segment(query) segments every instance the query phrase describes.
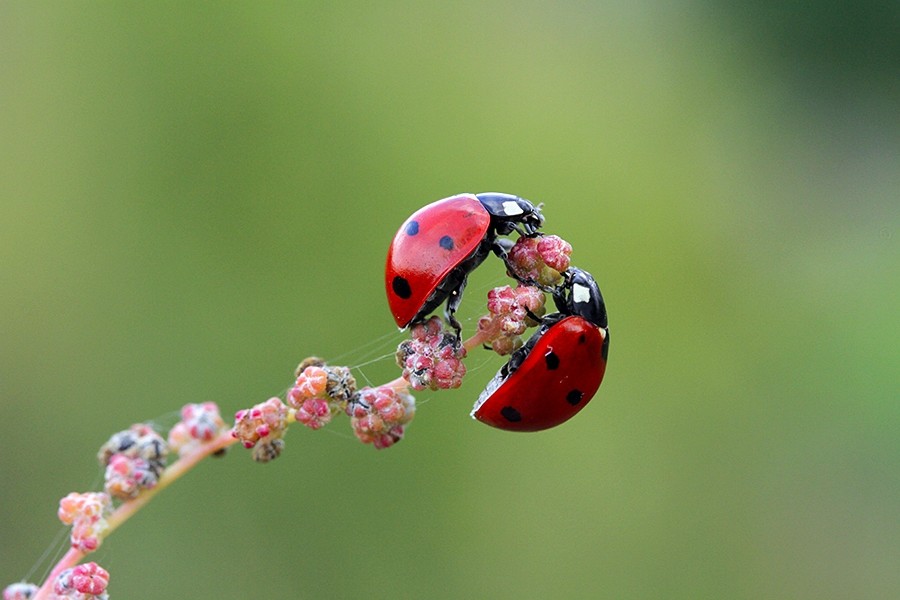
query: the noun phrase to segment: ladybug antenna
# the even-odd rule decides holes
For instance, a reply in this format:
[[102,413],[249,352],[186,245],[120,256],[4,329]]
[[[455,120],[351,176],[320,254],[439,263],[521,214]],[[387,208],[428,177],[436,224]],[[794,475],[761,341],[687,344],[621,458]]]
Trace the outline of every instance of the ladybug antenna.
[[543,203],[536,205],[532,205],[532,209],[525,219],[520,222],[515,224],[513,228],[520,236],[529,237],[534,237],[540,235],[539,229],[544,225],[544,218],[541,211]]
[[570,267],[564,274],[565,281],[552,292],[557,309],[562,313],[569,315],[577,315],[593,323],[599,327],[604,328],[608,327],[606,307],[601,293],[597,284],[592,275],[588,272],[576,267]]

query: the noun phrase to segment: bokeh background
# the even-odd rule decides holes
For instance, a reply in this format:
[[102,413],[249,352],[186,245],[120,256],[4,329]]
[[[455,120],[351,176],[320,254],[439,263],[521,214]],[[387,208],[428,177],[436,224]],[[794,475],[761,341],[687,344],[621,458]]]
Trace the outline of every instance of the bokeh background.
[[[39,559],[61,529],[54,514],[59,496],[99,485],[94,452],[109,434],[143,419],[167,420],[185,402],[216,400],[226,414],[285,390],[297,361],[311,353],[356,366],[360,381],[378,383],[397,376],[389,356],[400,339],[383,299],[383,255],[396,228],[417,207],[460,191],[507,191],[545,204],[546,228],[574,244],[573,262],[595,274],[607,298],[612,334],[610,365],[601,392],[578,418],[544,434],[520,435],[496,431],[468,419],[471,403],[503,359],[476,352],[460,390],[418,394],[419,411],[402,444],[380,453],[355,441],[344,418],[318,433],[293,428],[281,459],[261,466],[237,449],[179,481],[106,542],[95,557],[111,571],[113,598],[294,598],[900,598],[900,388],[897,345],[900,280],[900,20],[897,2],[480,2],[133,4],[6,2],[0,4],[0,478],[0,581],[42,578],[49,561]],[[507,282],[493,259],[473,277],[461,315],[471,332],[488,289]]]

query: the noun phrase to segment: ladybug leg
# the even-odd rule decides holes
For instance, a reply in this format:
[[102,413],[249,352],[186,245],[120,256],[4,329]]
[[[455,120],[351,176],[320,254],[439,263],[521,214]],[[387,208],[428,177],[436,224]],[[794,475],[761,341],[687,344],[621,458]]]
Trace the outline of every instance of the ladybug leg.
[[523,226],[519,224],[516,224],[511,228],[515,231],[522,237],[537,237],[542,235],[536,227],[529,225]]
[[500,238],[494,240],[491,246],[491,251],[503,261],[507,269],[507,272],[516,280],[524,285],[532,285],[533,283],[519,276],[510,264],[508,255],[510,250],[513,246],[514,242],[507,238]]
[[508,253],[516,243],[508,238],[495,238],[491,245],[491,251],[505,262],[507,259]]
[[541,317],[535,314],[530,310],[526,309],[526,315],[531,319],[537,323],[542,323],[543,321],[543,317]]
[[454,330],[456,338],[456,345],[461,344],[461,325],[457,319],[453,315],[448,313],[447,316],[450,325]]
[[462,298],[462,294],[467,282],[467,277],[463,277],[462,281],[448,294],[445,312],[445,317],[447,321],[454,330],[458,343],[461,339],[461,325],[455,317],[455,313],[460,305]]
[[[454,316],[461,302],[463,293],[467,283],[468,274],[480,265],[485,259],[490,251],[489,241],[485,240],[481,242],[474,252],[453,270],[436,289],[434,294],[435,298],[440,298],[439,303],[446,297],[445,319],[455,331],[458,344],[461,342],[461,324]],[[429,309],[436,308],[437,305],[432,305]]]

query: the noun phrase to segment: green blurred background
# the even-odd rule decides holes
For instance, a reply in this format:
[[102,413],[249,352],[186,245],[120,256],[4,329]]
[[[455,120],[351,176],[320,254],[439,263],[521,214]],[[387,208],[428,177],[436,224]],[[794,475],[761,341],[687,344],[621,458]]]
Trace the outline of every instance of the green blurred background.
[[[381,453],[355,442],[344,418],[319,433],[293,428],[281,459],[261,466],[240,450],[205,464],[158,498],[105,543],[95,558],[111,571],[113,598],[372,597],[491,598],[900,598],[900,421],[897,341],[900,282],[900,10],[897,3],[636,2],[180,4],[3,2],[0,9],[0,413],[5,426],[0,441],[0,581],[42,577],[47,561],[30,571],[60,529],[54,513],[59,496],[99,486],[94,452],[109,434],[138,421],[166,416],[186,402],[216,400],[225,414],[284,391],[298,360],[313,353],[354,365],[391,352],[399,341],[381,289],[384,251],[400,222],[423,204],[462,191],[507,191],[545,204],[546,229],[574,244],[573,262],[595,274],[607,298],[613,339],[606,381],[588,410],[558,429],[526,436],[496,431],[468,419],[471,403],[503,359],[476,352],[461,390],[418,394],[419,411],[402,444]],[[471,332],[487,290],[506,281],[493,259],[474,276],[461,314]],[[397,375],[389,357],[355,371],[361,381],[383,382]]]

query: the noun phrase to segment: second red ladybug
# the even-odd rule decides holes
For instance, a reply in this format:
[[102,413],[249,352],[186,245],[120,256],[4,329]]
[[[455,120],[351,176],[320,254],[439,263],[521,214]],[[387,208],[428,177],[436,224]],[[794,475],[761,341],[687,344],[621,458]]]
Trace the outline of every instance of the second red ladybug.
[[580,269],[571,268],[565,273],[566,281],[553,295],[559,312],[544,317],[538,331],[519,349],[512,354],[509,360],[488,384],[476,402],[471,414],[473,418],[497,428],[513,431],[536,431],[551,428],[569,419],[581,410],[592,399],[602,382],[606,367],[609,345],[609,335],[606,307],[597,284],[590,274]]

